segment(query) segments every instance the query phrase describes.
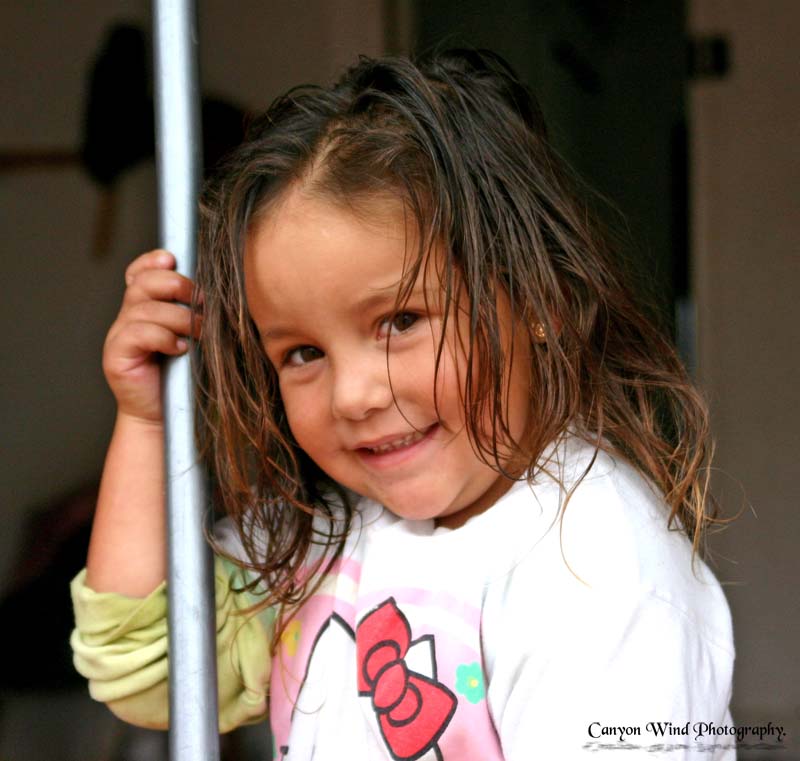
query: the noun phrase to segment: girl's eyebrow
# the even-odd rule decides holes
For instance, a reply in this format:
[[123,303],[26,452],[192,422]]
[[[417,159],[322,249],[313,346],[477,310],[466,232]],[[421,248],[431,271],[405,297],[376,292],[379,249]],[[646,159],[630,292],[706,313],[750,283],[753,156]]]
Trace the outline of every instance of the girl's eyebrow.
[[[397,298],[398,284],[394,283],[385,287],[371,288],[369,294],[355,302],[351,308],[352,314],[362,314],[382,305],[391,303],[393,306]],[[257,325],[262,342],[276,341],[291,336],[297,332],[293,328],[277,325],[273,327],[263,328]],[[411,294],[411,297],[427,295],[428,298],[438,290],[434,287],[415,287]]]
[[[393,284],[384,288],[370,289],[373,292],[354,303],[351,308],[352,313],[359,314],[369,311],[382,304],[395,301],[397,290],[397,285]],[[291,335],[295,332],[291,327],[286,327],[279,325],[266,328],[257,325],[262,342],[274,341],[285,338]]]
[[[385,287],[370,289],[371,293],[358,301],[353,305],[353,312],[369,311],[367,310],[386,303],[396,301],[400,284],[394,283]],[[439,289],[434,286],[423,286],[418,283],[413,288],[411,293],[409,294],[410,298],[424,296],[428,302],[432,295],[438,293]]]
[[399,286],[399,284],[395,283],[388,286],[380,288],[370,288],[371,293],[360,299],[353,304],[352,311],[358,313],[364,311],[368,311],[376,306],[396,300]]
[[267,343],[269,341],[275,341],[290,336],[295,332],[292,329],[279,326],[267,329],[266,330],[258,328],[260,337],[263,343]]

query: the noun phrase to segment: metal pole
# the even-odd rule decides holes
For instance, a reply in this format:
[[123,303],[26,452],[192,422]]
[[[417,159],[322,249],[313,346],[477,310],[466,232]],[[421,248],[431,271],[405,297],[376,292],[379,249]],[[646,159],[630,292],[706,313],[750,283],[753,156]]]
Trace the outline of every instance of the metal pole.
[[[203,532],[207,501],[204,477],[198,462],[194,437],[194,416],[190,359],[188,355],[166,361],[163,385],[166,439],[166,470],[169,560],[168,565],[170,722],[170,761],[217,761],[219,757],[213,574],[210,554]],[[200,169],[199,97],[196,52],[196,10],[193,0],[154,0],[154,38],[156,97],[156,153],[158,170],[160,245],[175,254],[178,272],[193,277],[196,257],[197,203]]]

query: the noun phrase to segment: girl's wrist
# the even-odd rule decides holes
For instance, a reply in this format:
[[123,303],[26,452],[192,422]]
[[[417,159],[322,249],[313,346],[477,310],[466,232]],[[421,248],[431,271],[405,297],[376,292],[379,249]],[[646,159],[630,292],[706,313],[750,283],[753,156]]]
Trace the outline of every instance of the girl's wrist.
[[128,412],[118,409],[116,419],[115,427],[117,431],[136,432],[147,435],[163,437],[164,431],[164,424],[163,419],[154,419],[144,418]]

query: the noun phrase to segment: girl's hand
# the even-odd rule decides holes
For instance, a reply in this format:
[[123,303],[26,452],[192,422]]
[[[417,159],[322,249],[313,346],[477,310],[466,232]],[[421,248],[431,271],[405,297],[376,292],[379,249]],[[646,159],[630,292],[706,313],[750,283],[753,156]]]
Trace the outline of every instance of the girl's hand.
[[188,350],[188,336],[200,337],[200,316],[187,308],[192,298],[193,282],[174,271],[175,260],[172,254],[162,250],[156,250],[139,256],[126,270],[126,289],[121,309],[105,340],[103,355],[103,368],[106,379],[117,401],[118,413],[144,422],[160,424],[163,420],[160,377],[161,373],[159,354],[180,355]]

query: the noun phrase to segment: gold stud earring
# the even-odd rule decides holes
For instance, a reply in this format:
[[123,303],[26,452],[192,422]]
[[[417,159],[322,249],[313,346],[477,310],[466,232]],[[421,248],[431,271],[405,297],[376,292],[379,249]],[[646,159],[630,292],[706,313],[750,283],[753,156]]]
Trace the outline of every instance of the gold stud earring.
[[546,338],[546,334],[544,325],[539,322],[534,325],[533,331],[534,337],[538,343],[543,343]]

